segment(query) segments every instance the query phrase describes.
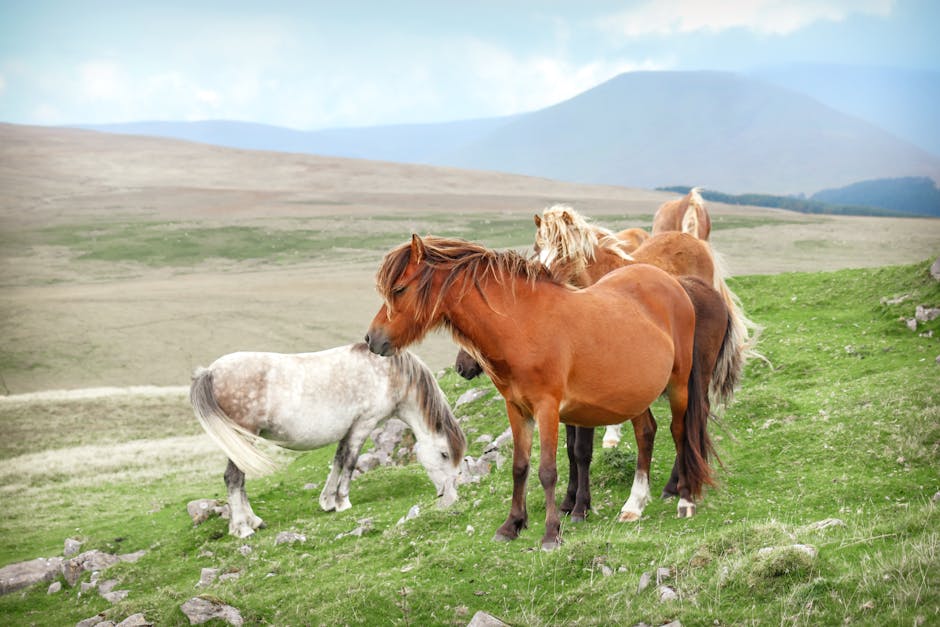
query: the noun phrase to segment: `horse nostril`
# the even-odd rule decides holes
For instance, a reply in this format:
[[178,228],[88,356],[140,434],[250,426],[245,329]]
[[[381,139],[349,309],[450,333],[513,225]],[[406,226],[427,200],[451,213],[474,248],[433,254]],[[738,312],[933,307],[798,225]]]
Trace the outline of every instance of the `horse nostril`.
[[364,339],[365,343],[370,344],[370,336],[367,332]]

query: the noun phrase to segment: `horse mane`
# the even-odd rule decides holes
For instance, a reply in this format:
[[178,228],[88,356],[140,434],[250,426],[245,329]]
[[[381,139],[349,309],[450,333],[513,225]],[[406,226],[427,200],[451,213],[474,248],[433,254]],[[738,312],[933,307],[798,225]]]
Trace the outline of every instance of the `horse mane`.
[[542,218],[538,233],[544,236],[549,246],[553,247],[557,254],[556,264],[557,268],[552,274],[557,278],[568,276],[575,276],[585,271],[586,267],[595,260],[599,249],[608,251],[626,260],[633,260],[620,246],[621,242],[611,230],[592,224],[588,218],[566,205],[553,205],[543,210]]
[[[416,309],[417,315],[424,322],[433,317],[446,293],[460,281],[461,297],[472,287],[485,297],[481,283],[488,275],[501,284],[506,276],[521,278],[529,282],[554,280],[545,268],[535,259],[529,259],[514,250],[497,251],[459,238],[444,238],[429,235],[422,238],[424,255],[415,280],[418,300]],[[411,243],[407,242],[387,253],[377,273],[376,280],[377,289],[388,304],[391,300],[392,292],[407,268],[411,259]],[[433,279],[438,270],[448,271],[435,300],[432,304]]]
[[[463,458],[466,448],[465,436],[451,409],[448,401],[430,370],[418,357],[409,351],[402,351],[386,359],[393,359],[394,371],[400,380],[396,382],[399,388],[413,390],[426,425],[433,432],[446,437],[451,454],[451,462],[457,466]],[[364,350],[369,351],[366,343],[360,343]]]

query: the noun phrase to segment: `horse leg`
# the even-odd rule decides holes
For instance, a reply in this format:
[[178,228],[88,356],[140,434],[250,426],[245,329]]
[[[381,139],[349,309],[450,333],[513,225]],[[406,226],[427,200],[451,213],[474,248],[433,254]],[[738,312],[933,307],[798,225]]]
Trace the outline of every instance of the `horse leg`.
[[[542,550],[552,550],[558,547],[562,542],[560,532],[560,517],[556,502],[555,490],[557,483],[557,452],[559,425],[558,403],[550,401],[552,405],[546,404],[536,410],[540,441],[540,449],[539,478],[545,494],[546,511],[545,528],[545,533],[542,539]],[[579,484],[582,483],[581,468],[579,468]]]
[[324,511],[333,511],[337,509],[337,493],[346,459],[348,455],[348,442],[349,436],[348,434],[338,443],[332,464],[331,471],[321,492],[319,499],[319,504]]
[[355,423],[349,433],[344,440],[345,445],[344,456],[340,463],[341,470],[336,490],[335,511],[340,512],[351,508],[351,503],[349,499],[349,490],[353,472],[363,445],[375,422],[368,422],[364,424]]
[[618,520],[622,522],[639,520],[645,507],[651,500],[649,475],[651,464],[651,459],[657,428],[656,422],[649,408],[644,412],[631,420],[637,444],[637,463],[634,479],[629,498],[623,506]]
[[679,497],[677,508],[677,514],[679,518],[692,517],[695,513],[695,505],[683,462],[685,434],[685,425],[684,418],[688,403],[688,389],[684,386],[672,386],[669,391],[669,399],[672,415],[671,430],[676,449],[675,471],[677,475],[676,491]]
[[571,522],[583,522],[586,518],[591,504],[590,485],[590,469],[593,453],[594,428],[582,427],[576,427],[575,458],[577,466],[577,489],[575,506],[571,513]]
[[671,472],[670,477],[662,492],[661,497],[663,499],[670,499],[678,496],[679,466],[679,461],[677,457]]
[[250,537],[257,529],[265,526],[261,518],[254,515],[245,490],[245,474],[230,459],[224,475],[224,479],[227,487],[230,512],[229,529],[230,534],[240,538]]
[[574,508],[577,497],[578,485],[578,465],[575,450],[577,439],[577,427],[570,425],[566,425],[566,447],[569,463],[569,480],[566,495],[560,507],[561,511],[569,515]]
[[525,493],[531,453],[533,425],[531,418],[524,416],[514,404],[506,402],[507,411],[513,436],[513,493],[510,513],[503,525],[498,529],[494,537],[495,541],[507,541],[516,539],[522,529],[527,527],[527,514]]
[[610,425],[606,427],[602,443],[603,448],[616,448],[621,439],[621,425],[617,425]]

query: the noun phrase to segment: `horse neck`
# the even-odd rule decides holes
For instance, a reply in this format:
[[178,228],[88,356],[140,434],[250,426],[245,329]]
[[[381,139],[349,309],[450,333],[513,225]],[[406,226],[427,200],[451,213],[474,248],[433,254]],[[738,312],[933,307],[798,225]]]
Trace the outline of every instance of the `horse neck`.
[[595,260],[585,268],[585,282],[581,287],[587,286],[597,282],[602,277],[613,270],[636,263],[630,256],[607,247],[597,248],[595,255]]

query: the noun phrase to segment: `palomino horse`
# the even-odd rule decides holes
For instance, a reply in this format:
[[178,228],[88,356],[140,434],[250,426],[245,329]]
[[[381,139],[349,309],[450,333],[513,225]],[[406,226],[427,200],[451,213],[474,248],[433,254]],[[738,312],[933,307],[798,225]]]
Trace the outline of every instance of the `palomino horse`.
[[[377,288],[385,301],[370,325],[366,340],[374,353],[389,356],[424,337],[431,329],[443,327],[482,364],[504,399],[513,437],[513,499],[508,518],[495,534],[498,540],[514,540],[527,525],[526,482],[529,471],[534,425],[538,424],[541,452],[538,475],[545,493],[546,519],[542,547],[549,550],[560,544],[560,516],[556,502],[558,423],[589,427],[616,424],[642,414],[664,390],[668,394],[672,415],[671,429],[678,457],[678,516],[694,515],[694,500],[712,480],[708,456],[711,449],[707,434],[707,392],[701,384],[700,361],[694,345],[695,309],[679,281],[657,268],[644,264],[618,269],[588,288],[578,290],[554,280],[540,263],[526,259],[514,251],[497,252],[462,240],[413,236],[411,241],[388,252],[377,274]],[[631,493],[620,518],[639,518],[641,499],[634,494],[642,485],[648,494],[649,467],[638,466]]]
[[[630,254],[625,253],[617,237],[608,230],[597,226],[567,205],[555,205],[544,210],[542,216],[535,215],[536,232],[534,248],[542,262],[558,280],[579,287],[591,285],[613,269],[638,263],[652,264],[675,276],[695,276],[711,284],[724,300],[732,316],[732,341],[741,360],[757,355],[753,348],[760,328],[745,316],[739,301],[727,285],[722,267],[709,244],[685,233],[667,231],[653,236]],[[712,381],[719,387],[712,390],[720,402],[727,404],[733,396],[733,385],[726,385],[719,376]],[[620,440],[620,425],[607,427],[603,441],[605,447],[615,446]]]
[[264,524],[253,512],[245,491],[245,472],[260,474],[274,467],[271,459],[255,446],[255,438],[263,438],[290,450],[311,450],[339,441],[329,477],[318,500],[324,511],[341,511],[351,507],[348,496],[351,477],[361,448],[373,429],[393,414],[405,422],[415,434],[417,457],[427,470],[444,507],[457,500],[456,484],[458,469],[466,447],[465,437],[431,371],[414,355],[404,350],[392,359],[381,359],[370,353],[365,344],[361,343],[313,353],[289,354],[242,352],[225,355],[194,375],[190,396],[197,420],[230,459],[224,475],[231,512],[228,533],[244,539]]
[[710,217],[706,209],[700,193],[700,188],[692,188],[687,195],[679,199],[663,203],[657,210],[654,216],[652,230],[654,236],[662,232],[676,231],[690,234],[699,239],[707,241],[710,235],[711,225]]

